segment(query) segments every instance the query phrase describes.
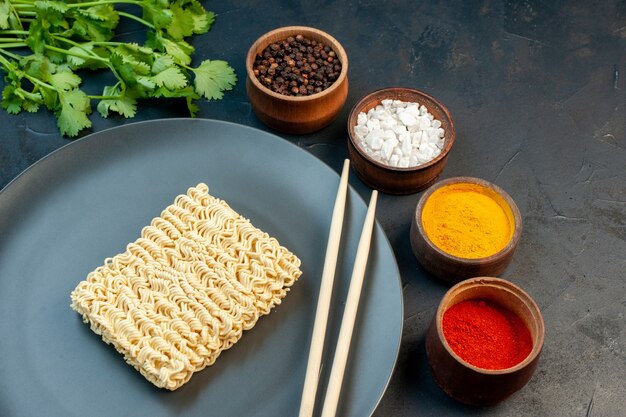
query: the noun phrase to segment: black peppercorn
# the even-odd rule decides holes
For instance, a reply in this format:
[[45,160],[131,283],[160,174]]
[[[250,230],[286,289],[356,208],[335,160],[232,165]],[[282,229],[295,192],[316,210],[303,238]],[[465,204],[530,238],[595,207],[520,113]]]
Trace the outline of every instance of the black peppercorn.
[[342,67],[335,51],[329,46],[321,42],[309,39],[299,34],[273,43],[256,55],[253,65],[253,73],[263,85],[280,94],[296,96],[310,95],[321,92],[331,86],[339,77]]

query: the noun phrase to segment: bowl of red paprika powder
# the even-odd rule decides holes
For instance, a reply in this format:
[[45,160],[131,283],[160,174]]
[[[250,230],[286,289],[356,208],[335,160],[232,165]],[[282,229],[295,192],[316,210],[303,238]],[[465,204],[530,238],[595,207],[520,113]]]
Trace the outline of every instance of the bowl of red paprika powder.
[[543,319],[537,304],[524,290],[508,281],[493,277],[477,277],[460,282],[451,288],[443,297],[428,330],[426,338],[426,350],[430,367],[437,383],[449,396],[463,403],[473,405],[490,405],[502,401],[526,385],[534,373],[543,345],[545,332]]

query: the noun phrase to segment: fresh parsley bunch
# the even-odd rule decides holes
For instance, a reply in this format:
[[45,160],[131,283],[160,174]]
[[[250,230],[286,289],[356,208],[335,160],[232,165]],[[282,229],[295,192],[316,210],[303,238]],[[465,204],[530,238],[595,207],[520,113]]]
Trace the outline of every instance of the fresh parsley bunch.
[[[222,99],[224,90],[231,90],[237,80],[234,71],[224,60],[204,60],[196,67],[190,66],[194,48],[184,39],[193,35],[206,33],[214,22],[215,14],[207,10],[196,0],[110,0],[88,1],[74,0],[64,1],[42,0],[0,0],[0,64],[5,73],[1,107],[10,113],[16,114],[22,111],[35,112],[43,105],[55,114],[61,134],[72,137],[92,125],[88,117],[91,112],[91,100],[98,100],[97,110],[105,118],[113,111],[127,118],[135,116],[138,100],[146,98],[173,97],[185,98],[191,115],[195,115],[199,108],[193,103],[202,97],[209,99]],[[117,80],[116,84],[105,86],[101,95],[90,95],[79,88],[82,80],[75,71],[80,69],[109,69]],[[144,45],[112,41],[120,18],[131,19],[147,26],[147,38]],[[138,8],[142,13],[137,15],[116,9],[115,5],[131,5],[123,8]],[[30,48],[30,54],[15,53],[21,49]]]

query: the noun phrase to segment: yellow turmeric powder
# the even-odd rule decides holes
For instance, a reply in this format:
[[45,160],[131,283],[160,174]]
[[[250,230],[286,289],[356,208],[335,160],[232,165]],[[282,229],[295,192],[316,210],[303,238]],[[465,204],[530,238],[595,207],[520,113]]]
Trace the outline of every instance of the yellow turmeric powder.
[[506,202],[501,196],[490,189],[481,185],[473,183],[460,183],[445,186],[435,191],[424,204],[422,215],[422,224],[428,238],[440,249],[452,255],[462,258],[481,258],[490,256],[502,250],[512,238],[514,231],[514,223],[512,211]]

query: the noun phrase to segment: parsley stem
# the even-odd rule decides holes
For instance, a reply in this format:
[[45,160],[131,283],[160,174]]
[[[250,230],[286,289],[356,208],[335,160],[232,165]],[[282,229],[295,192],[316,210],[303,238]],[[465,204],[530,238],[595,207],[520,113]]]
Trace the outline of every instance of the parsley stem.
[[0,48],[21,48],[27,46],[25,43],[21,42],[16,42],[14,43],[4,43],[0,44],[1,45]]
[[[12,71],[16,70],[15,69],[12,63],[5,58],[1,55],[0,56],[0,64],[1,62],[4,66]],[[0,49],[0,52],[7,53],[7,52]]]
[[17,12],[21,14],[24,13],[24,10],[32,10],[35,5],[31,3],[32,4],[13,4],[13,9],[17,11]]
[[102,100],[119,100],[123,98],[123,96],[103,96],[89,95],[87,96],[89,99]]
[[41,80],[26,73],[24,73],[24,77],[31,81],[34,85],[38,85],[46,88],[52,90],[57,90],[57,88]]
[[29,33],[28,31],[20,30],[0,30],[0,35],[28,35]]
[[119,15],[136,21],[152,29],[156,29],[154,25],[143,19],[128,13],[122,11],[118,11]]
[[100,57],[96,55],[87,55],[69,51],[65,49],[59,48],[49,45],[45,45],[44,47],[49,50],[62,53],[66,55],[74,56],[83,59],[89,59],[96,60],[102,62],[109,63],[109,60]]
[[[3,47],[0,47],[0,52],[18,61],[22,59],[23,57],[19,55],[15,54],[12,53],[3,49]],[[1,54],[0,57],[1,58],[3,58]],[[9,61],[4,60],[7,62]]]
[[[75,46],[81,49],[81,50],[94,57],[101,58],[101,57],[92,51],[88,50],[84,45],[67,38],[58,35],[52,34],[51,36],[55,39],[59,41],[65,42]],[[89,42],[92,44],[95,42]]]
[[15,17],[19,26],[19,28],[23,30],[24,28],[18,12],[14,7],[12,2],[9,2],[11,12]]
[[104,41],[94,41],[89,43],[99,46],[112,46],[127,45],[123,42]]
[[142,1],[126,0],[105,0],[101,1],[97,1],[78,3],[67,4],[66,6],[69,8],[82,7],[87,7],[98,6],[106,4],[120,4],[124,3],[127,4],[142,5]]

